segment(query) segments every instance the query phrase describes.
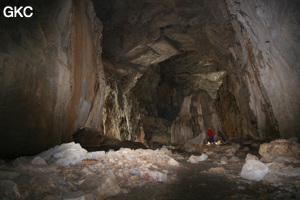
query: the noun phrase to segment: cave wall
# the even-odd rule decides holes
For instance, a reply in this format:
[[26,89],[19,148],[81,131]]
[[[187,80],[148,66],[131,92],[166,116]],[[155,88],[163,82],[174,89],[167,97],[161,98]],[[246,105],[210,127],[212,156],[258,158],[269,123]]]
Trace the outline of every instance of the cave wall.
[[176,144],[183,144],[189,140],[190,140],[202,133],[206,134],[209,128],[217,135],[217,133],[223,130],[216,111],[215,106],[211,98],[208,93],[204,90],[199,90],[199,91],[192,93],[185,97],[182,103],[180,111],[176,120],[172,123],[171,132],[171,143]]
[[106,101],[104,108],[104,134],[118,138],[136,140],[135,138],[144,138],[147,143],[169,143],[171,136],[171,125],[178,115],[183,99],[192,92],[204,88],[215,100],[218,89],[222,83],[222,78],[225,73],[226,58],[229,54],[225,51],[227,46],[226,37],[219,28],[223,29],[222,13],[218,12],[219,4],[204,0],[187,2],[181,1],[108,1],[94,1],[97,14],[104,24],[103,35],[103,56],[107,62],[103,62],[107,80]]
[[[118,113],[126,113],[127,117],[122,118],[129,124],[136,124],[143,127],[137,128],[132,132],[125,131],[128,136],[139,132],[153,132],[154,129],[166,131],[169,123],[161,123],[160,128],[153,126],[151,130],[142,123],[135,123],[147,115],[149,122],[157,124],[165,119],[157,114],[152,114],[144,109],[148,107],[157,112],[157,107],[164,104],[156,100],[160,95],[158,87],[151,87],[144,85],[157,83],[157,74],[150,74],[149,78],[139,78],[147,75],[150,66],[166,63],[174,68],[178,86],[171,86],[170,82],[166,84],[166,88],[171,87],[170,97],[173,89],[182,96],[180,101],[175,98],[170,102],[166,101],[170,106],[176,104],[178,113],[172,115],[174,120],[178,115],[183,99],[188,96],[191,91],[202,89],[208,92],[215,104],[223,131],[230,137],[238,137],[251,136],[258,139],[299,136],[299,125],[296,121],[299,117],[299,95],[296,90],[299,86],[299,68],[298,64],[299,54],[299,14],[297,1],[268,2],[264,1],[260,2],[256,1],[247,2],[230,0],[213,2],[204,0],[199,1],[119,1],[95,1],[97,13],[104,24],[104,54],[108,60],[114,63],[114,75],[112,79],[115,85],[112,89],[119,102],[131,102],[129,108],[136,108],[129,110],[124,110],[124,106],[110,106],[115,109],[122,108]],[[143,85],[147,92],[154,88],[155,93],[149,92],[148,96],[142,92],[132,94],[130,90],[145,79],[154,80]],[[114,114],[114,119],[121,115]],[[172,109],[166,112],[173,113]],[[140,90],[144,88],[137,86]]]
[[[105,89],[104,75],[101,63],[101,38],[102,24],[95,15],[93,6],[90,1],[73,0],[57,1],[25,1],[34,8],[33,18],[1,18],[0,33],[1,44],[0,49],[0,120],[1,138],[0,147],[1,157],[11,157],[15,156],[33,154],[60,143],[72,140],[72,134],[79,128],[86,126],[96,129],[101,130],[102,107]],[[3,1],[1,5],[12,5],[17,2]]]
[[241,136],[250,135],[257,138],[271,138],[282,137],[287,138],[300,135],[300,126],[298,122],[300,111],[300,98],[298,90],[300,77],[299,68],[299,32],[300,28],[299,17],[299,3],[296,1],[282,1],[278,2],[260,1],[235,1],[227,0],[229,13],[223,12],[231,24],[234,31],[231,44],[228,48],[232,55],[231,63],[227,66],[228,76],[219,92],[218,109],[222,118],[225,131],[231,136]]

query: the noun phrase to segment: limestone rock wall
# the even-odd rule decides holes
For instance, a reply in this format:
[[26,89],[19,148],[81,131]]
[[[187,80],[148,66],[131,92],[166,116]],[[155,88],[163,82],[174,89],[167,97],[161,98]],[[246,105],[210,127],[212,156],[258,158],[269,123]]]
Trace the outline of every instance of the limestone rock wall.
[[208,95],[206,91],[201,90],[191,94],[185,97],[182,103],[180,113],[179,111],[178,117],[174,121],[171,128],[171,143],[183,144],[187,141],[196,137],[201,133],[205,134],[210,127],[215,134],[220,131],[222,131],[222,128],[212,100],[210,96]]
[[101,130],[101,109],[103,102],[105,84],[104,75],[101,63],[101,38],[102,24],[95,15],[92,3],[88,0],[73,0],[56,1],[27,1],[34,8],[34,14],[32,18],[1,18],[0,33],[1,44],[0,49],[0,134],[0,147],[1,157],[6,157],[33,154],[63,142],[72,140],[72,134],[79,128],[85,126]]
[[[152,1],[96,1],[97,14],[102,19],[105,26],[104,33],[104,54],[110,61],[114,63],[112,81],[116,85],[110,90],[118,100],[116,106],[110,106],[118,111],[114,111],[115,116],[126,116],[121,124],[136,125],[140,127],[130,127],[137,131],[125,131],[127,135],[145,132],[147,138],[154,129],[163,131],[166,136],[170,136],[169,122],[175,120],[179,112],[183,99],[188,97],[190,93],[202,89],[208,92],[215,104],[223,131],[230,137],[241,137],[249,135],[256,138],[264,138],[289,137],[299,134],[299,125],[296,120],[299,116],[299,95],[296,90],[299,86],[299,68],[297,64],[299,57],[299,20],[299,13],[296,1],[268,2],[253,1],[249,2],[228,0],[229,1],[195,1],[166,1],[162,2]],[[167,81],[163,86],[158,73],[153,73],[147,78],[147,71],[155,65],[160,66],[166,77],[173,73],[173,81]],[[126,106],[132,110],[125,111],[123,105],[124,96],[133,107]],[[116,129],[106,129],[113,132],[121,126],[115,125]],[[139,88],[139,92],[132,92],[132,88]],[[140,81],[147,92],[143,91],[143,87],[138,86]],[[143,123],[143,116],[147,116],[147,122]],[[168,96],[161,94],[162,91],[171,94]],[[151,126],[149,122],[155,122],[155,126]],[[139,123],[131,123],[135,121],[142,121]],[[164,98],[165,102],[158,100]],[[151,81],[143,82],[147,79]]]
[[219,111],[223,121],[225,131],[232,136],[238,136],[251,135],[258,138],[266,138],[299,136],[300,128],[298,121],[300,112],[300,96],[298,90],[300,84],[299,61],[299,33],[300,27],[299,20],[299,4],[295,1],[277,1],[270,2],[264,1],[260,2],[256,1],[235,1],[227,0],[229,13],[225,14],[232,25],[234,32],[231,44],[228,48],[232,55],[232,61],[227,67],[228,77],[219,92]]

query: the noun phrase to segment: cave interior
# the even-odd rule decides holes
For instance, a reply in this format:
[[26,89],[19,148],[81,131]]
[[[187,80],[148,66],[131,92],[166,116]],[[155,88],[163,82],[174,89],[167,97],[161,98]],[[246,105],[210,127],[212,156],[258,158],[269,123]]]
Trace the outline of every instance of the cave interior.
[[[35,154],[55,145],[71,141],[80,133],[85,132],[86,137],[80,136],[78,140],[87,145],[100,145],[104,137],[121,140],[140,142],[152,149],[164,145],[181,145],[212,128],[217,138],[223,142],[231,138],[253,138],[259,140],[269,140],[280,138],[299,137],[300,131],[299,116],[300,112],[299,75],[299,12],[297,1],[256,2],[247,1],[169,0],[164,1],[148,0],[109,0],[49,2],[48,1],[27,1],[35,8],[33,18],[21,18],[1,19],[1,45],[0,49],[1,69],[0,79],[1,139],[1,157],[8,158]],[[10,2],[2,1],[1,8]]]
[[[29,17],[5,17],[1,14],[0,27],[0,199],[26,199],[63,200],[87,199],[226,199],[300,199],[300,146],[299,142],[300,132],[300,7],[299,0],[262,1],[222,0],[49,0],[0,0],[1,12],[7,7],[31,6],[33,15]],[[216,145],[207,144],[209,128],[213,131]]]

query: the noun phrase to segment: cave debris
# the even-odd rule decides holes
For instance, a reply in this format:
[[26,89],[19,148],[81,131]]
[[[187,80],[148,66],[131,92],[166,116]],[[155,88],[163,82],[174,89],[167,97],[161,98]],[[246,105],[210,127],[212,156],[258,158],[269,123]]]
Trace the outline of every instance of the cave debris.
[[[271,199],[279,194],[285,197],[298,196],[300,176],[299,160],[295,155],[292,162],[288,162],[284,159],[276,159],[271,162],[265,162],[262,155],[258,154],[259,146],[254,150],[250,148],[240,148],[246,145],[239,141],[228,144],[202,146],[198,152],[182,152],[175,149],[171,150],[164,148],[155,150],[147,149],[134,149],[123,148],[116,150],[88,152],[78,144],[70,143],[59,145],[32,157],[21,157],[11,161],[2,161],[0,167],[0,198],[8,197],[14,199],[112,199],[124,196],[124,199],[138,199],[139,195],[135,196],[136,190],[145,191],[144,197],[150,197],[149,188],[158,187],[168,190],[169,185],[178,184],[182,187],[192,187],[199,185],[205,188],[209,187],[206,180],[216,180],[218,184],[232,184],[231,198],[238,189],[243,198],[253,198],[254,193],[249,196],[249,190],[257,191],[257,195],[262,194]],[[275,149],[285,150],[276,146],[282,146],[282,143],[271,142]],[[277,150],[274,154],[280,154]],[[270,190],[275,192],[269,194]]]

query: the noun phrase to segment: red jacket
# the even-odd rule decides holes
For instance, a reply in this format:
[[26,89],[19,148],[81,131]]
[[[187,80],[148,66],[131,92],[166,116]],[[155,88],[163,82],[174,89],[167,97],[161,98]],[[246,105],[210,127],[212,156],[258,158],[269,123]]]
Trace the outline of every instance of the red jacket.
[[208,134],[209,137],[213,137],[214,135],[212,130],[208,130],[207,134]]

